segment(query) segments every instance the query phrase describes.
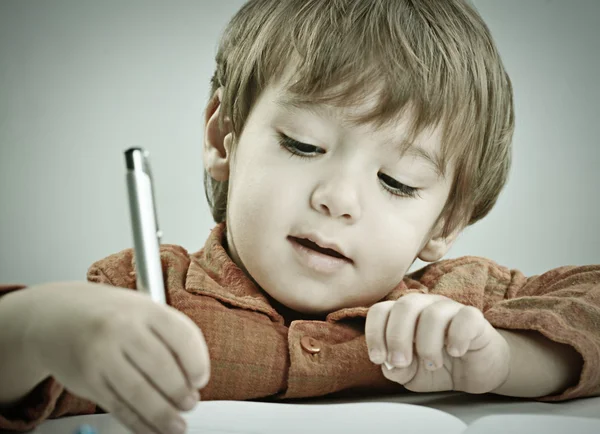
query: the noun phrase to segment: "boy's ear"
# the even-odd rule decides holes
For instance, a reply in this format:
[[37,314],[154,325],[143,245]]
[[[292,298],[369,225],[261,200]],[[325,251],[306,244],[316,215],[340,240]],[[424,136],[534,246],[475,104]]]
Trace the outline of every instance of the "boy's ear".
[[217,181],[226,181],[229,177],[229,168],[231,157],[231,147],[233,139],[233,135],[229,118],[225,118],[223,125],[220,125],[219,119],[221,107],[222,88],[218,88],[206,107],[205,118],[204,153],[204,162],[205,168],[211,177]]
[[425,262],[435,262],[443,258],[449,250],[459,235],[462,231],[461,227],[454,230],[447,238],[442,237],[444,221],[441,218],[434,230],[431,237],[422,249],[418,255],[419,259]]

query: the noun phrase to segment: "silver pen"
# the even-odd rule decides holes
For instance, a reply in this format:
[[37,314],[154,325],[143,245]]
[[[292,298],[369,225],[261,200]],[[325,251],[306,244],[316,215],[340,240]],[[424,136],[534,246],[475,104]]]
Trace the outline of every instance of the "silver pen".
[[127,172],[126,176],[129,204],[137,273],[136,272],[137,289],[147,294],[156,302],[166,304],[167,300],[165,292],[160,255],[160,241],[163,233],[159,230],[153,187],[152,175],[149,162],[149,153],[141,148],[131,148],[125,151],[125,156]]

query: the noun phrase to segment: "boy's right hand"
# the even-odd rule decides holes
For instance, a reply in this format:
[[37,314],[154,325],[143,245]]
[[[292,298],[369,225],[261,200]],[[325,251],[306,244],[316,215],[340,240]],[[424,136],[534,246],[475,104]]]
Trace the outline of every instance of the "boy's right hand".
[[34,358],[41,368],[73,393],[94,402],[113,415],[134,432],[183,433],[187,427],[178,410],[192,410],[199,398],[198,390],[208,383],[210,372],[210,360],[204,337],[195,323],[182,313],[171,307],[157,304],[144,294],[109,286],[89,283],[52,283],[29,288],[23,291],[29,298],[30,319],[25,337],[27,355]]

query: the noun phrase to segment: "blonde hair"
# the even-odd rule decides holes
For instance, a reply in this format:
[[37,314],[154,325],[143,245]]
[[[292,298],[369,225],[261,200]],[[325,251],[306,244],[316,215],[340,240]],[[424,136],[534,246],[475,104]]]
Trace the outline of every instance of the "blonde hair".
[[[219,88],[223,88],[220,121],[230,118],[234,138],[239,138],[253,105],[265,87],[281,77],[287,65],[293,62],[296,69],[287,89],[298,102],[324,103],[348,106],[375,92],[378,103],[357,122],[372,122],[378,125],[392,122],[409,109],[413,119],[407,143],[426,127],[440,125],[444,134],[440,158],[444,165],[452,160],[455,168],[450,195],[440,216],[444,223],[443,235],[448,236],[456,229],[476,222],[489,213],[506,182],[511,160],[511,143],[514,126],[514,116],[511,83],[487,27],[473,7],[465,0],[250,0],[231,20],[222,37],[216,58],[217,67],[212,79],[211,96]],[[218,183],[205,172],[205,191],[215,222],[226,221],[228,181]]]

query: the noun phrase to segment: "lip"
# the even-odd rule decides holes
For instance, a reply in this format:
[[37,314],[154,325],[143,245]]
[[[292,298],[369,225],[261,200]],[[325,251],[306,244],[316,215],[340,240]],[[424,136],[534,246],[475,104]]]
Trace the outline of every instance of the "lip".
[[[334,242],[329,241],[315,234],[302,234],[287,237],[301,263],[311,269],[320,273],[330,274],[339,270],[348,265],[352,265],[353,261],[345,254],[342,248]],[[338,254],[343,256],[343,258],[332,256],[310,248],[297,241],[306,239],[316,244],[321,248],[333,250]]]

